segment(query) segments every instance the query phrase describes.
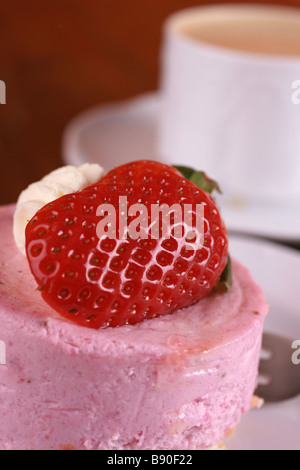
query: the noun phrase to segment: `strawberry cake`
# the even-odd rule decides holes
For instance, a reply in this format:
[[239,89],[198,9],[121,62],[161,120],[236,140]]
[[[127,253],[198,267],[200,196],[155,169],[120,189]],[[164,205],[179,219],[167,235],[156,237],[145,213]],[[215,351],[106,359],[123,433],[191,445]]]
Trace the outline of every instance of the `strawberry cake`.
[[[38,234],[33,247],[43,246],[41,250],[31,250],[36,224],[27,224],[24,256],[20,226],[14,231],[18,211],[15,205],[0,207],[1,250],[0,255],[0,342],[5,345],[5,364],[0,364],[0,450],[53,450],[66,449],[87,450],[192,449],[203,450],[210,449],[223,440],[250,408],[256,385],[264,319],[268,309],[263,293],[246,268],[235,259],[231,259],[232,281],[229,290],[220,284],[228,256],[226,231],[214,209],[213,198],[204,190],[205,210],[214,211],[214,227],[218,233],[211,238],[225,236],[223,244],[211,243],[209,251],[215,266],[202,259],[196,291],[196,270],[189,256],[179,258],[189,262],[189,276],[177,267],[178,282],[173,284],[166,302],[158,294],[168,276],[173,278],[174,260],[171,265],[161,262],[163,277],[154,280],[147,276],[148,288],[155,283],[156,309],[148,298],[142,298],[139,289],[127,294],[130,303],[142,304],[143,316],[131,311],[127,301],[123,310],[119,297],[124,282],[109,291],[111,300],[109,313],[98,305],[88,316],[86,305],[81,297],[76,305],[71,292],[78,280],[65,280],[59,268],[45,274],[42,269],[38,270],[35,255],[47,260],[50,267],[54,256],[59,256],[59,267],[67,268],[63,253],[78,253],[78,246],[72,250],[72,237],[57,249],[53,249],[54,235],[62,231],[57,227],[51,232],[54,221]],[[59,213],[57,204],[66,203],[64,196],[39,209],[29,201],[34,210],[32,217],[40,225],[50,210]],[[85,243],[81,259],[85,260],[76,271],[71,263],[67,271],[82,276],[82,265],[90,269],[85,256],[87,248]],[[82,288],[97,298],[100,281],[88,291],[86,283],[91,279],[87,275],[85,280],[81,279]],[[70,296],[57,295],[57,277]],[[179,174],[168,170],[174,191]],[[196,191],[194,183],[184,182],[181,175],[180,182]],[[139,240],[128,239],[129,246],[135,247]],[[169,251],[178,262],[178,250]],[[121,306],[111,311],[116,298]],[[212,224],[205,211],[205,220],[212,229]],[[184,196],[188,201],[188,191],[184,185]],[[182,292],[182,284],[189,288],[187,293]],[[156,250],[156,263],[152,267],[160,264]],[[146,299],[149,306],[147,311],[143,303]],[[164,181],[169,181],[165,168]],[[141,261],[144,271],[149,268]],[[76,230],[68,224],[68,230]]]

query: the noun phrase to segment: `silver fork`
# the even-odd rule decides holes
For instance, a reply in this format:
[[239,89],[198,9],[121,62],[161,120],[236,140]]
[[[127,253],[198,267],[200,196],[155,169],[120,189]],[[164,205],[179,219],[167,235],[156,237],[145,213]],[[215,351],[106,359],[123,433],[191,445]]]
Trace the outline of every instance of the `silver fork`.
[[300,365],[295,365],[292,360],[292,356],[294,351],[292,348],[293,340],[277,335],[264,332],[260,365],[258,386],[256,390],[255,394],[261,398],[266,402],[278,402],[292,398],[300,394]]

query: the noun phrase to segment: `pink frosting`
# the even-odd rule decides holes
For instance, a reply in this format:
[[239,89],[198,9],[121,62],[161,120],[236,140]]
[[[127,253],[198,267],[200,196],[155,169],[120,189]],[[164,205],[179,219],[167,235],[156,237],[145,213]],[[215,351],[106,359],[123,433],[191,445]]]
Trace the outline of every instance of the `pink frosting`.
[[12,234],[13,205],[0,208],[1,253],[0,258],[0,340],[6,344],[6,365],[0,365],[0,449],[51,450],[63,448],[88,449],[206,449],[220,441],[239,421],[242,415],[249,410],[256,383],[263,323],[268,310],[261,288],[255,283],[247,269],[233,259],[233,288],[229,293],[213,295],[192,306],[165,317],[148,320],[133,326],[93,330],[78,326],[64,319],[45,304],[37,290],[26,260],[15,247]]

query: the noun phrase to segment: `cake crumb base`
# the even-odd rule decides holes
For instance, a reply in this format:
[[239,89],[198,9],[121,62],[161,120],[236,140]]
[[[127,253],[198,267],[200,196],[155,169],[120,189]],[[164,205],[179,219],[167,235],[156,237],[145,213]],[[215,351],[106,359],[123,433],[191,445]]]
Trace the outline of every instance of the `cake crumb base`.
[[209,448],[209,449],[206,450],[210,451],[225,451],[227,450],[226,446],[222,443],[219,443],[214,446]]
[[254,395],[251,402],[251,408],[254,409],[260,409],[262,408],[264,404],[264,400],[263,399],[259,397]]

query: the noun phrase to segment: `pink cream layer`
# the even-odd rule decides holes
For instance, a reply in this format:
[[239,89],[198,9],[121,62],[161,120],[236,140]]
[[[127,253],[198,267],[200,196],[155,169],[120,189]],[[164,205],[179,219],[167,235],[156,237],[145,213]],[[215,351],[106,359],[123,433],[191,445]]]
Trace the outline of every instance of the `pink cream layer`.
[[38,292],[26,260],[18,251],[13,240],[12,229],[13,205],[0,208],[1,249],[0,254],[0,341],[7,365],[0,365],[0,450],[108,449],[206,449],[219,442],[250,408],[252,396],[255,390],[264,318],[267,313],[267,305],[260,287],[254,282],[248,270],[233,259],[233,288],[229,293],[210,296],[197,304],[168,316],[145,321],[133,326],[93,330],[78,326],[62,318],[46,305]]

